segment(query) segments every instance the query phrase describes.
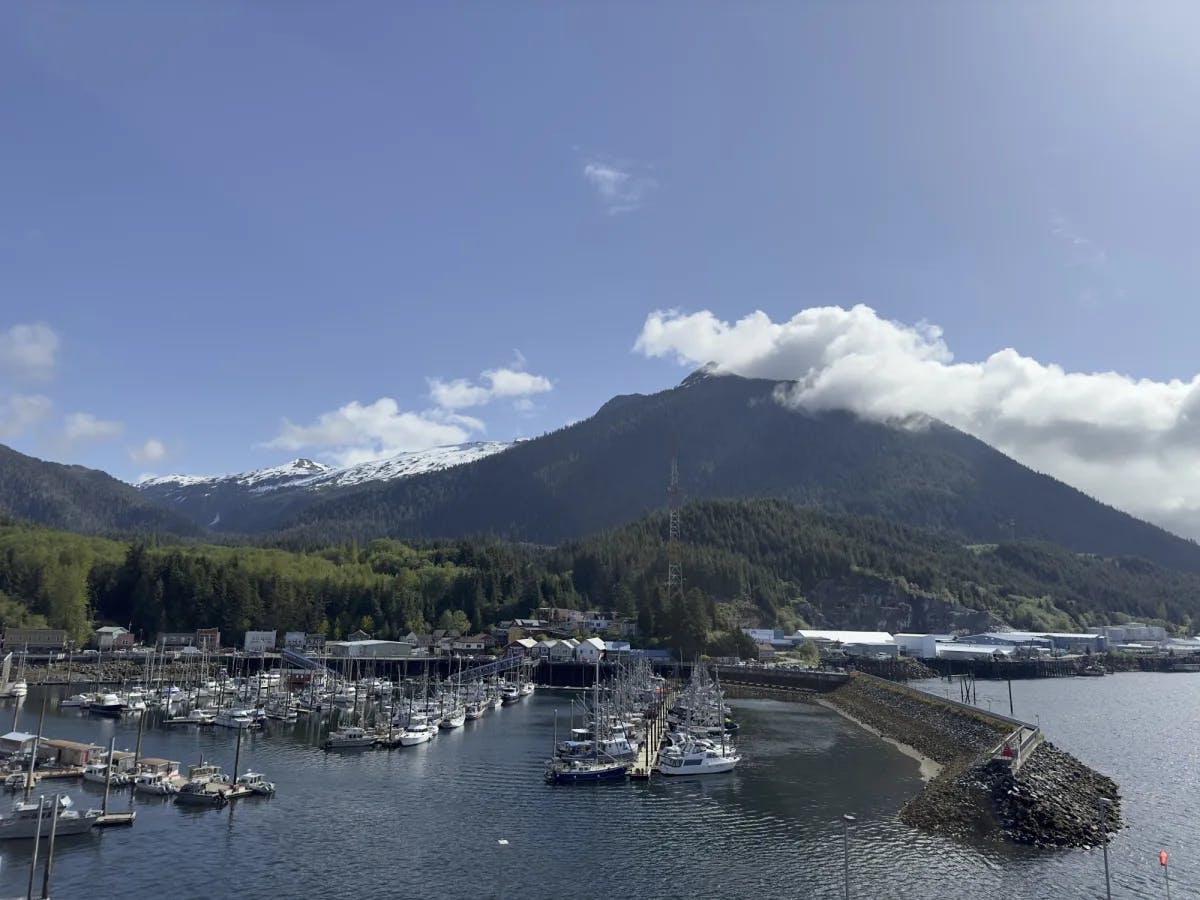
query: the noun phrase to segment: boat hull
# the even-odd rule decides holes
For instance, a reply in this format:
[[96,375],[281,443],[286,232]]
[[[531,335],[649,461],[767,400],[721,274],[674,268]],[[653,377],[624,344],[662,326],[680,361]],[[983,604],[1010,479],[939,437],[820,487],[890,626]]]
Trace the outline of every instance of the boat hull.
[[580,770],[566,769],[562,770],[552,769],[547,772],[546,779],[549,783],[560,784],[593,783],[619,781],[625,779],[628,771],[628,766],[623,765],[594,769],[586,769]]

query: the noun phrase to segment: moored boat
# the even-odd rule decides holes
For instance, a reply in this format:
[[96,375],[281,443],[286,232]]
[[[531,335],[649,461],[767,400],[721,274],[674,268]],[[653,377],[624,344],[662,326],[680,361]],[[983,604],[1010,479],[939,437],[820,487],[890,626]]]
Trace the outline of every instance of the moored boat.
[[349,750],[366,749],[373,745],[375,739],[362,728],[357,726],[345,726],[329,733],[323,745],[324,750]]
[[31,839],[36,836],[48,837],[53,827],[56,837],[75,835],[89,832],[100,815],[100,810],[89,810],[82,814],[75,810],[69,797],[61,795],[56,809],[53,797],[43,797],[40,802],[28,802],[18,799],[10,813],[0,814],[0,839]]

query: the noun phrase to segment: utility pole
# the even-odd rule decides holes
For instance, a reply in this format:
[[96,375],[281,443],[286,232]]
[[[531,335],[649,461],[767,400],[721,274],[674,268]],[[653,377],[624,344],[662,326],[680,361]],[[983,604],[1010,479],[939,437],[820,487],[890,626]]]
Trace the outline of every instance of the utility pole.
[[843,814],[843,833],[844,855],[844,894],[845,900],[850,900],[851,895],[850,890],[850,863],[848,834],[849,826],[856,821],[855,816],[848,814]]
[[1111,886],[1108,853],[1108,839],[1107,812],[1111,804],[1111,799],[1104,797],[1098,797],[1098,805],[1102,835],[1102,840],[1106,893],[1106,900],[1111,900]]

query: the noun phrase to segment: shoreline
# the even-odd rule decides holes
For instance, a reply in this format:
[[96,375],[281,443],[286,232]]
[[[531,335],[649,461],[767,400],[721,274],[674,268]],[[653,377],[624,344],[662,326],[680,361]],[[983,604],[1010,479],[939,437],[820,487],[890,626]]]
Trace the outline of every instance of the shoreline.
[[818,697],[812,697],[812,701],[818,705],[835,713],[893,746],[902,753],[918,762],[921,780],[927,784],[937,778],[944,770],[944,766],[923,754],[914,747],[883,734],[877,729],[832,704]]

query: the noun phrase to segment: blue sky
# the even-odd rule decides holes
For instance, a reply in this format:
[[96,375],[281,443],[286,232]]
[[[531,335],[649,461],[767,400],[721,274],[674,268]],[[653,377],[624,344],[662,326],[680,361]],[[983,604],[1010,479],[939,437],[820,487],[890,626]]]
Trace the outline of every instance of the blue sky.
[[[685,336],[635,343],[655,310],[678,310],[666,324],[733,323],[758,310],[777,326],[812,308],[866,306],[905,335],[940,328],[930,366],[984,362],[1003,348],[1069,375],[1116,371],[1131,388],[1118,431],[1148,427],[1128,412],[1156,402],[1172,429],[1187,418],[1197,333],[1200,61],[1180,35],[1196,33],[1200,12],[1193,4],[762,3],[534,4],[10,2],[0,10],[0,441],[35,455],[93,465],[130,479],[147,471],[229,472],[301,455],[344,460],[453,437],[528,437],[589,414],[613,394],[662,389],[717,352]],[[987,432],[988,402],[1013,410],[1012,392],[963,399],[974,412],[957,423],[1052,471],[1060,441]],[[730,370],[797,378],[812,374],[812,354],[762,367],[745,347],[717,360]],[[1090,405],[1066,380],[1039,409],[1018,416],[1025,427]],[[1179,443],[1136,451],[1164,479],[1181,466]],[[1084,446],[1064,478],[1104,485]],[[1200,508],[1197,494],[1172,498],[1173,510]]]

